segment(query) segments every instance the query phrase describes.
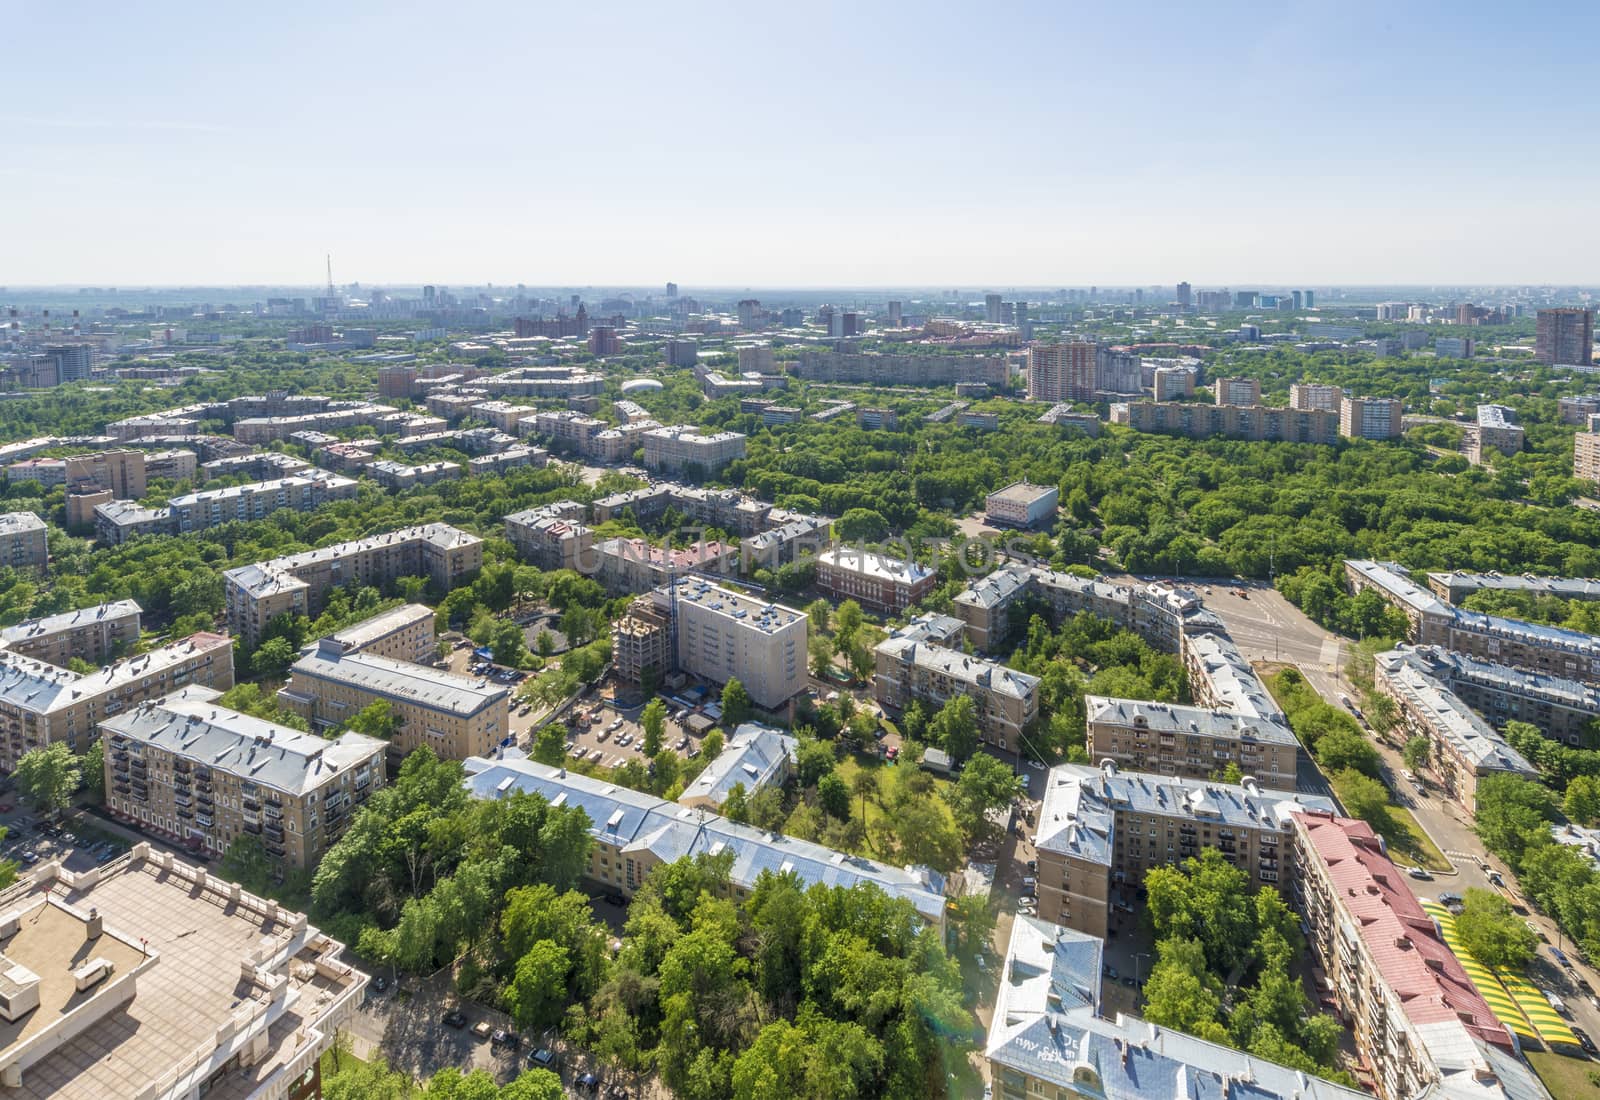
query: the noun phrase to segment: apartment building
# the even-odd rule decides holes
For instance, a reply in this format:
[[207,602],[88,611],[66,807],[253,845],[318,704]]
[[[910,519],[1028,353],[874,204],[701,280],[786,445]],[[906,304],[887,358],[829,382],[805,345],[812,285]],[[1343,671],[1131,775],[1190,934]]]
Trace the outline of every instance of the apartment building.
[[520,434],[520,424],[524,419],[535,416],[539,411],[530,406],[498,400],[494,401],[480,401],[469,406],[468,415],[476,419],[481,420],[514,437]]
[[1547,596],[1565,600],[1600,601],[1600,580],[1524,574],[1503,574],[1493,571],[1482,573],[1451,571],[1426,573],[1426,583],[1433,593],[1451,604],[1460,604],[1466,597],[1481,591]]
[[1100,1015],[1104,944],[1100,938],[1021,914],[1015,919],[1000,976],[985,1049],[994,1095],[1002,1100],[1038,1100],[1042,1097],[1091,1097],[1109,1100],[1146,1100],[1151,1097],[1217,1100],[1369,1100],[1368,1095],[1246,1053],[1118,1013],[1113,1019]]
[[1198,374],[1195,370],[1183,367],[1162,366],[1154,368],[1150,385],[1152,397],[1156,403],[1165,403],[1194,396]]
[[233,427],[233,437],[241,443],[258,446],[285,439],[297,431],[310,430],[329,432],[374,423],[378,418],[396,412],[385,406],[363,403],[350,403],[341,408],[299,415],[254,417],[235,420]]
[[1290,385],[1289,408],[1297,410],[1306,411],[1315,410],[1333,413],[1339,413],[1345,392],[1339,386],[1311,383],[1294,383]]
[[124,600],[27,620],[0,630],[0,647],[10,652],[63,668],[74,658],[96,666],[104,664],[132,647],[140,637],[142,608],[133,600]]
[[433,609],[419,604],[406,604],[377,614],[332,634],[326,640],[343,653],[361,652],[403,661],[425,664],[435,659],[437,653],[436,614]]
[[685,788],[678,800],[681,805],[718,810],[733,792],[734,787],[742,787],[747,797],[769,787],[781,787],[793,770],[798,740],[783,731],[754,722],[745,722],[737,727],[719,755]]
[[934,387],[951,386],[962,383],[980,383],[1001,389],[1009,383],[1009,367],[1004,356],[963,356],[835,352],[806,349],[800,357],[784,364],[797,377],[820,382],[865,383],[870,385]]
[[923,565],[839,544],[817,555],[817,587],[834,600],[853,599],[868,610],[887,615],[900,612],[929,595],[937,584],[936,572]]
[[1233,765],[1266,786],[1291,790],[1296,786],[1298,741],[1283,721],[1200,707],[1088,695],[1085,699],[1088,747],[1091,760],[1112,760],[1120,766],[1144,772],[1203,780]]
[[395,531],[228,570],[223,574],[225,602],[231,632],[253,646],[267,624],[280,614],[319,615],[327,595],[334,587],[389,586],[403,576],[425,576],[441,593],[473,579],[483,564],[483,540],[446,524],[434,523]]
[[1115,403],[1110,406],[1110,421],[1137,431],[1180,435],[1191,438],[1234,438],[1252,440],[1327,444],[1338,441],[1338,415],[1320,410],[1298,410],[1284,407],[1216,405],[1140,401],[1129,403]]
[[610,426],[603,421],[571,409],[538,412],[519,421],[519,435],[535,434],[548,440],[553,450],[560,452],[590,454],[595,436]]
[[1537,726],[1545,736],[1575,746],[1594,748],[1586,734],[1588,722],[1600,716],[1600,686],[1484,661],[1433,646],[1412,648],[1406,651],[1409,661],[1456,695],[1473,710],[1482,713],[1493,728],[1501,729],[1508,720],[1519,720]]
[[1020,481],[988,494],[985,503],[985,518],[990,524],[1025,529],[1040,528],[1054,517],[1058,511],[1059,489],[1052,485],[1036,485]]
[[420,464],[408,464],[386,460],[370,462],[365,471],[383,488],[396,492],[462,478],[465,474],[464,468],[458,463],[443,461]]
[[737,677],[757,705],[772,712],[785,705],[806,686],[808,616],[699,579],[684,579],[659,587],[649,594],[657,609],[676,620],[678,670],[718,685]]
[[672,670],[670,619],[667,609],[657,606],[651,597],[646,596],[632,601],[628,610],[612,627],[612,660],[618,679],[641,688],[660,684]]
[[421,664],[360,651],[348,652],[332,638],[316,642],[291,667],[290,681],[276,695],[281,706],[309,720],[316,729],[339,729],[371,704],[388,702],[400,724],[388,744],[389,760],[396,768],[408,753],[427,745],[441,758],[459,760],[492,752],[508,736],[510,689],[483,679],[467,677]]
[[1386,856],[1383,842],[1366,823],[1310,808],[1290,815],[1290,843],[1296,854],[1295,905],[1305,919],[1312,954],[1381,1100],[1409,1100],[1421,1096],[1449,1100],[1533,1100],[1550,1096],[1518,1055],[1514,1040],[1494,1015],[1407,884],[1406,876]]
[[1420,645],[1435,645],[1482,660],[1589,683],[1600,683],[1600,636],[1459,609],[1444,602],[1427,589],[1414,583],[1399,564],[1364,560],[1345,561],[1346,579],[1353,593],[1371,589],[1407,615],[1410,640]]
[[377,460],[378,440],[335,442],[321,446],[315,453],[317,464],[325,468],[347,474],[359,473]]
[[1108,762],[1100,767],[1066,764],[1051,769],[1040,807],[1036,835],[1038,918],[1103,939],[1116,926],[1135,922],[1139,908],[1137,894],[1149,869],[1179,863],[1206,848],[1217,848],[1256,885],[1265,884],[1286,892],[1295,875],[1290,822],[1293,813],[1309,807],[1332,812],[1336,806],[1329,798],[1266,788],[1249,779],[1238,785],[1203,781],[1196,783],[1124,769]]
[[645,466],[652,470],[677,474],[697,474],[702,477],[715,475],[731,462],[744,456],[746,437],[740,433],[725,431],[703,434],[692,424],[651,429],[642,434]]
[[685,549],[669,548],[642,539],[614,538],[596,544],[592,555],[598,567],[593,576],[609,591],[619,593],[644,593],[677,577],[685,577],[693,573],[734,574],[738,568],[738,547],[714,541],[698,542]]
[[513,749],[496,758],[467,760],[465,785],[472,798],[501,799],[519,792],[537,794],[552,803],[583,808],[591,824],[592,847],[584,876],[603,890],[631,897],[653,868],[686,856],[732,852],[730,893],[736,901],[748,897],[763,872],[791,873],[806,887],[818,883],[846,888],[868,882],[892,898],[908,900],[923,921],[942,933],[946,903],[944,878],[927,867],[902,868],[836,851],[819,844],[733,822],[700,808],[665,801],[609,782],[528,760]]
[[267,451],[224,457],[204,463],[198,469],[207,479],[235,476],[242,474],[259,481],[268,481],[305,474],[312,469],[311,464],[291,454]]
[[1573,477],[1580,480],[1600,483],[1600,431],[1577,432],[1574,437],[1574,454]]
[[[971,655],[931,640],[923,623],[927,616],[895,632],[875,647],[874,693],[879,705],[898,713],[917,700],[931,714],[957,695],[965,695],[973,701],[980,739],[1009,753],[1020,753],[1023,731],[1039,717],[1039,678],[1007,667],[995,661]],[[959,629],[959,621],[940,616],[931,618],[953,624]]]
[[1260,380],[1247,378],[1216,378],[1213,383],[1215,404],[1253,407],[1262,405]]
[[1414,651],[1402,649],[1378,655],[1374,661],[1375,689],[1394,700],[1400,721],[1411,734],[1426,737],[1430,746],[1429,765],[1447,792],[1470,813],[1475,811],[1477,784],[1484,775],[1510,773],[1536,779],[1538,770],[1506,742],[1503,736],[1474,712],[1457,694],[1432,675],[1430,664],[1414,657]]
[[1339,433],[1342,437],[1381,440],[1399,438],[1403,433],[1403,402],[1397,398],[1370,398],[1346,397],[1341,400],[1339,418]]
[[890,408],[859,408],[856,412],[856,418],[857,426],[864,429],[896,431],[899,427],[898,413]]
[[0,650],[0,771],[12,772],[25,752],[64,741],[74,753],[84,753],[97,735],[97,727],[105,720],[140,702],[192,685],[225,690],[233,686],[233,640],[225,635],[198,633],[187,638],[116,663],[92,674],[81,674],[36,659]]
[[7,977],[5,1024],[10,1040],[0,1056],[0,1075],[12,1097],[70,1100],[207,1096],[211,1100],[304,1099],[321,1095],[320,1059],[361,1002],[368,977],[339,960],[346,947],[307,923],[307,918],[141,842],[127,854],[99,867],[73,873],[55,859],[25,870],[0,896]]
[[0,567],[8,566],[18,569],[46,569],[48,564],[47,529],[45,522],[34,512],[20,511],[0,514]]
[[598,570],[598,560],[593,551],[593,536],[591,528],[581,522],[585,507],[579,502],[563,501],[507,515],[504,519],[506,535],[520,559],[547,571],[569,568],[590,575]]
[[1506,455],[1516,454],[1523,449],[1525,438],[1524,429],[1516,423],[1516,413],[1506,406],[1497,404],[1485,404],[1477,406],[1474,432],[1479,450],[1477,455],[1467,455],[1475,464],[1481,461],[1481,448],[1493,448]]
[[148,700],[100,723],[105,743],[105,787],[107,809],[130,825],[216,858],[243,834],[255,835],[273,861],[286,869],[311,869],[347,827],[360,804],[384,783],[384,741],[349,732],[330,740],[218,706],[219,693],[212,688],[190,687]]
[[226,523],[260,520],[277,511],[313,511],[335,501],[355,499],[359,491],[357,481],[333,474],[316,473],[310,476],[296,476],[193,493],[172,498],[167,505],[171,533],[182,533],[209,529]]
[[1031,400],[1052,402],[1093,402],[1098,388],[1098,373],[1099,345],[1093,342],[1078,341],[1030,347],[1028,362],[1028,396]]
[[1230,712],[1246,719],[1258,719],[1283,724],[1286,718],[1251,665],[1227,634],[1217,631],[1181,633],[1178,649],[1195,703],[1203,707]]
[[1594,310],[1581,308],[1538,309],[1536,319],[1535,359],[1545,365],[1590,365],[1593,361],[1594,329]]
[[1038,596],[1050,604],[1052,622],[1058,623],[1081,611],[1131,627],[1132,619],[1129,590],[1121,586],[1013,562],[998,568],[973,582],[953,599],[957,613],[966,625],[966,636],[978,650],[990,651],[1003,645],[1013,630],[1027,625],[1012,620],[1012,609],[1024,604],[1024,597]]
[[539,447],[513,446],[502,451],[470,458],[467,464],[467,473],[473,477],[495,476],[514,469],[543,466],[548,459],[548,452]]
[[796,514],[795,518],[764,531],[742,538],[740,544],[741,569],[747,573],[760,568],[775,569],[807,555],[814,555],[827,548],[831,541],[831,524],[824,518]]
[[1600,414],[1600,394],[1585,395],[1559,398],[1558,403],[1559,416],[1562,423],[1580,426],[1586,426],[1591,415]]

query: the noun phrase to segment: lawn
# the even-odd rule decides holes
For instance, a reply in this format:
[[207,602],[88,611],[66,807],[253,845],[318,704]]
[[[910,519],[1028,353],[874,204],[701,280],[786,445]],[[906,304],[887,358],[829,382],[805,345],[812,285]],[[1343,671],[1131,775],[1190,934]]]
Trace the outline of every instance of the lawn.
[[1600,1072],[1595,1063],[1583,1058],[1552,1053],[1548,1051],[1527,1052],[1528,1060],[1555,1100],[1577,1100],[1595,1097],[1600,1090]]
[[[876,775],[879,795],[866,799],[865,827],[867,839],[862,850],[855,853],[877,859],[884,856],[873,848],[873,837],[884,812],[882,803],[892,802],[901,778],[915,770],[915,765],[891,764],[857,754],[849,754],[838,761],[834,770],[847,785],[853,784],[857,774],[864,771]],[[943,794],[951,784],[950,780],[934,777],[934,800],[953,828],[954,820]],[[852,798],[852,815],[861,814],[862,803],[859,798]]]
[[[1391,801],[1387,808],[1393,825],[1385,837],[1391,852],[1400,858],[1399,862],[1415,864],[1434,872],[1449,873],[1453,867],[1428,837],[1409,810],[1393,801],[1391,793]],[[1340,794],[1338,778],[1329,778],[1336,794]]]

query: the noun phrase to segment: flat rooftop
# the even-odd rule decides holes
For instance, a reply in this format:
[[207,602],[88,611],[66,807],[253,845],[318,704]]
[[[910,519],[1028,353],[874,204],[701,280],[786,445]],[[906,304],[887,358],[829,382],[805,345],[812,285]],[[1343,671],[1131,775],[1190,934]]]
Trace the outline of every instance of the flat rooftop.
[[819,563],[882,580],[887,580],[899,583],[916,583],[932,575],[932,570],[916,562],[893,558],[873,552],[846,546],[835,546],[816,556]]
[[347,650],[358,650],[392,634],[418,624],[433,621],[435,617],[435,610],[419,604],[405,604],[377,614],[330,635],[330,639]]
[[40,517],[34,513],[29,511],[0,513],[0,534],[13,534],[31,531],[42,531],[46,530],[46,525]]
[[1038,485],[1023,481],[1014,483],[989,494],[986,499],[990,503],[1013,503],[1025,506],[1045,498],[1060,493],[1055,486]]

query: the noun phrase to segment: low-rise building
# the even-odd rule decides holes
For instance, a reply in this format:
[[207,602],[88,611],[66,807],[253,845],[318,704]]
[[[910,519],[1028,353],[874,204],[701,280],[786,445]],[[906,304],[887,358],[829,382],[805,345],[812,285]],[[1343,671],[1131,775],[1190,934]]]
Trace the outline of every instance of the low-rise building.
[[786,522],[740,540],[741,569],[747,573],[759,568],[776,569],[803,556],[814,555],[827,548],[831,540],[831,524],[824,518],[798,515]]
[[714,541],[702,541],[684,549],[655,545],[641,538],[612,538],[596,544],[593,555],[598,567],[595,577],[607,590],[618,593],[644,593],[677,577],[683,577],[694,573],[730,575],[738,569],[738,547]]
[[81,1100],[204,1096],[216,1100],[321,1096],[320,1059],[361,1002],[368,978],[339,959],[346,949],[293,912],[142,842],[129,853],[100,867],[74,873],[54,859],[24,871],[0,896],[5,932],[9,1042],[0,1055],[0,1077],[17,1100]]
[[1575,746],[1594,748],[1588,724],[1600,716],[1600,687],[1570,679],[1522,670],[1452,652],[1439,647],[1418,647],[1409,651],[1409,660],[1485,717],[1496,730],[1512,719],[1537,726],[1545,736]]
[[731,854],[730,888],[735,901],[748,897],[763,872],[794,874],[805,887],[818,884],[848,888],[860,883],[874,884],[892,898],[906,899],[926,923],[942,932],[947,899],[943,877],[926,867],[897,867],[830,849],[815,843],[729,821],[706,810],[670,802],[602,780],[527,760],[511,749],[496,759],[471,759],[466,762],[466,787],[473,798],[500,799],[517,792],[536,793],[550,802],[585,810],[594,842],[584,876],[605,890],[631,897],[654,868],[687,856]]
[[836,600],[853,599],[866,609],[883,614],[896,614],[929,595],[937,584],[937,577],[933,570],[914,561],[907,561],[845,545],[837,545],[817,555],[817,587]]
[[1002,526],[1029,529],[1040,527],[1055,516],[1058,510],[1059,490],[1056,486],[1035,485],[1022,480],[987,495],[985,505],[985,517],[989,523]]
[[223,575],[225,604],[231,632],[253,646],[271,620],[281,614],[315,616],[321,611],[328,593],[336,587],[371,585],[381,588],[407,576],[427,577],[439,591],[447,591],[474,578],[483,565],[483,539],[445,524],[435,523],[395,531],[227,570]]
[[1149,1100],[1153,1097],[1216,1100],[1366,1100],[1368,1095],[1246,1053],[1119,1013],[1112,1019],[1100,1015],[1104,940],[1024,914],[1015,919],[1000,975],[985,1051],[995,1096],[1002,1100],[1037,1100],[1041,1097],[1092,1097],[1105,1100]]
[[718,810],[737,786],[741,787],[747,797],[767,787],[782,787],[792,770],[798,740],[781,730],[756,723],[747,722],[739,725],[722,750],[683,791],[678,800],[683,805]]
[[655,589],[650,596],[657,608],[675,621],[677,669],[718,685],[738,678],[758,707],[774,712],[785,705],[806,686],[808,619],[806,615],[694,577]]
[[33,658],[0,650],[0,771],[12,772],[25,752],[61,741],[77,755],[87,751],[103,721],[139,703],[194,684],[223,691],[233,686],[233,640],[225,635],[198,633],[187,638],[116,663],[90,674],[82,674]]
[[1171,777],[1124,770],[1109,762],[1101,766],[1061,765],[1050,770],[1034,840],[1037,859],[1038,917],[1103,939],[1115,924],[1134,921],[1137,894],[1150,868],[1175,864],[1214,847],[1248,876],[1252,887],[1265,884],[1287,892],[1295,874],[1290,817],[1307,806],[1333,812],[1332,799],[1264,788],[1250,778],[1239,784],[1182,781]]
[[1291,790],[1296,786],[1298,741],[1282,721],[1202,707],[1085,695],[1088,749],[1091,759],[1115,761],[1121,767],[1163,775],[1205,779],[1226,769],[1231,763],[1266,786]]
[[123,600],[27,620],[0,630],[0,648],[56,666],[65,667],[74,659],[97,665],[104,664],[131,648],[140,636],[142,608],[134,600]]
[[493,752],[509,733],[509,688],[424,665],[365,652],[348,652],[332,637],[309,648],[291,668],[290,680],[278,693],[279,704],[322,729],[340,728],[373,703],[387,702],[399,723],[388,743],[389,758],[396,766],[411,752],[427,745],[439,758],[460,760]]
[[295,476],[210,490],[174,497],[168,503],[170,533],[183,533],[213,528],[226,523],[259,520],[277,511],[313,511],[335,501],[355,499],[359,490],[357,482],[347,477],[317,472],[309,476]]
[[1475,812],[1477,784],[1484,775],[1511,773],[1535,779],[1538,771],[1446,685],[1433,677],[1430,665],[1410,650],[1394,650],[1374,657],[1375,689],[1394,700],[1400,721],[1411,734],[1426,737],[1430,746],[1429,764],[1448,793],[1470,813]]
[[[1039,717],[1039,678],[928,639],[929,629],[919,620],[895,632],[875,647],[874,693],[879,704],[896,714],[916,700],[931,714],[959,694],[972,699],[981,740],[1008,753],[1021,753],[1023,731]],[[933,626],[942,621],[960,624],[949,617],[932,617]]]
[[1466,597],[1481,591],[1523,594],[1536,597],[1547,596],[1565,600],[1600,601],[1600,580],[1523,574],[1504,575],[1498,572],[1477,573],[1461,571],[1429,572],[1426,577],[1429,589],[1442,599],[1452,604],[1460,604]]
[[1203,707],[1227,711],[1246,719],[1263,720],[1281,724],[1285,722],[1285,716],[1253,668],[1231,639],[1225,633],[1208,631],[1181,634],[1179,653],[1188,674],[1188,681],[1195,703]]
[[1550,1095],[1519,1057],[1514,1040],[1493,1014],[1428,914],[1408,887],[1405,875],[1386,857],[1384,844],[1367,823],[1309,809],[1290,815],[1290,843],[1296,853],[1295,905],[1305,919],[1312,954],[1382,1100],[1410,1100],[1423,1096],[1445,1100],[1542,1100]]
[[460,479],[466,473],[459,463],[444,461],[412,465],[386,460],[370,462],[365,471],[381,486],[392,491],[401,491],[412,488],[436,484],[443,481]]
[[512,446],[502,451],[470,458],[467,465],[468,474],[474,477],[495,476],[513,469],[544,466],[549,454],[543,448],[523,446]]
[[271,860],[284,869],[311,869],[345,830],[360,804],[384,782],[383,741],[350,732],[331,740],[218,706],[216,689],[191,686],[147,701],[103,721],[106,805],[115,816],[137,827],[217,858],[244,834],[257,838]]

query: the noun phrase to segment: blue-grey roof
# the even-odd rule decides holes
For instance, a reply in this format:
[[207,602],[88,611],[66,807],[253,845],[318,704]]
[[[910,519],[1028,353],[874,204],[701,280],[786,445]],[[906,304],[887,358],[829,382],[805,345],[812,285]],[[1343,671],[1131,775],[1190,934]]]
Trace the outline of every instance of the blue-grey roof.
[[780,730],[748,721],[738,727],[721,752],[684,790],[680,801],[704,800],[717,807],[722,805],[735,785],[743,784],[748,795],[781,780],[787,775],[797,744],[796,739]]
[[942,923],[945,901],[943,876],[923,867],[900,868],[836,851],[818,844],[731,822],[705,810],[678,805],[632,789],[528,760],[513,749],[496,759],[473,757],[465,761],[466,786],[472,797],[497,798],[515,790],[541,794],[549,802],[584,808],[596,838],[624,850],[648,851],[665,863],[688,854],[734,852],[732,882],[746,889],[753,887],[762,871],[793,872],[806,885],[818,883],[848,887],[860,882],[871,882],[892,896],[906,898],[929,923]]

